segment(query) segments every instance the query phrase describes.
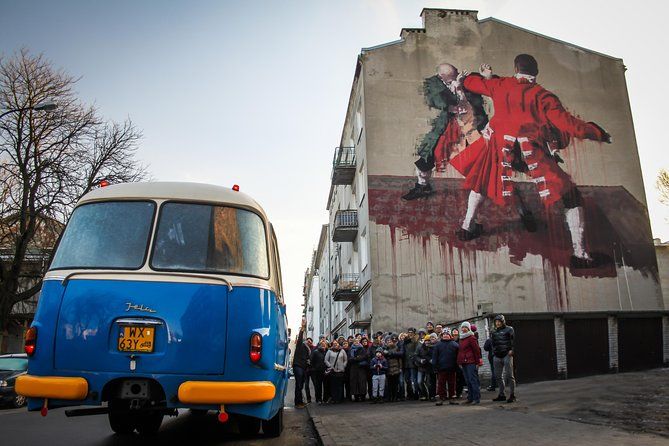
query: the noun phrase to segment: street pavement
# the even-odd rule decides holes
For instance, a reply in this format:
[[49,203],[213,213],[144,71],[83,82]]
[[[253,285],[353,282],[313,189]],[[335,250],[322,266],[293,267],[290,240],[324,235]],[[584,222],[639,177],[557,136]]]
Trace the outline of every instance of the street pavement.
[[324,446],[335,445],[411,445],[456,443],[462,445],[503,444],[555,445],[669,445],[669,369],[658,369],[646,372],[603,375],[570,380],[535,383],[518,387],[518,400],[515,404],[494,403],[490,400],[497,394],[483,391],[481,404],[477,406],[437,406],[428,402],[402,402],[371,405],[365,402],[322,406],[309,405],[309,410]]
[[54,409],[44,418],[37,412],[28,412],[24,409],[8,409],[0,410],[0,446],[25,446],[38,445],[54,446],[101,445],[108,446],[119,445],[128,446],[139,445],[144,446],[156,444],[163,445],[204,445],[248,445],[309,446],[318,444],[317,436],[309,420],[307,411],[295,409],[292,404],[293,398],[294,380],[291,379],[285,401],[284,418],[284,431],[281,437],[275,439],[265,438],[261,435],[251,438],[242,437],[237,431],[233,422],[222,425],[217,421],[215,412],[211,412],[205,417],[200,418],[180,409],[178,417],[165,417],[159,433],[154,437],[124,436],[115,435],[109,428],[106,415],[66,418],[63,409]]

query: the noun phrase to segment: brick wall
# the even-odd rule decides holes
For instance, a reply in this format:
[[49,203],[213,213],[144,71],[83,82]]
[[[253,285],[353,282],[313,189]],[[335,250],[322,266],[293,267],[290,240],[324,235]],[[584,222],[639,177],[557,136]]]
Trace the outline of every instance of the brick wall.
[[[608,332],[609,354],[609,369],[613,372],[617,372],[619,367],[618,348],[618,324],[616,316],[608,316]],[[666,342],[665,347],[666,349]]]
[[554,317],[555,334],[557,369],[557,374],[559,379],[566,379],[568,374],[567,369],[567,362],[564,319],[561,317]]

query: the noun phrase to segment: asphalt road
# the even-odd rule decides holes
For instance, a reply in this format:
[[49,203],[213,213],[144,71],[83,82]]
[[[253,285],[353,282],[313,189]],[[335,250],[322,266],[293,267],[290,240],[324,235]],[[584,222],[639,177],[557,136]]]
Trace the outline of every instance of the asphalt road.
[[188,411],[180,411],[179,417],[165,417],[159,433],[155,437],[120,436],[113,433],[109,427],[106,415],[66,418],[63,408],[50,411],[47,417],[43,417],[37,412],[28,412],[24,409],[0,409],[0,445],[5,446],[25,446],[38,445],[42,446],[111,445],[138,445],[145,446],[154,444],[169,445],[269,445],[296,446],[317,445],[317,436],[310,422],[306,410],[299,410],[292,407],[292,387],[295,381],[291,380],[286,399],[286,407],[284,411],[284,431],[281,437],[275,439],[265,438],[261,435],[250,438],[246,438],[237,433],[236,427],[232,421],[224,425],[218,423],[215,412],[211,412],[205,417],[192,416]]

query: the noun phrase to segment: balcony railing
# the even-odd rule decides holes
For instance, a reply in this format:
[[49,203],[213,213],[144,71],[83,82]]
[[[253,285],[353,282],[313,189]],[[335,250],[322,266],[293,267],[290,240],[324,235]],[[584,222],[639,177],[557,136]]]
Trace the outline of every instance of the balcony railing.
[[333,242],[351,242],[355,240],[358,229],[358,214],[357,210],[341,210],[336,212],[335,217],[333,233]]
[[359,274],[341,274],[335,285],[333,295],[333,301],[351,301],[357,299],[360,293]]
[[356,170],[356,164],[355,147],[336,147],[333,161],[332,184],[335,185],[351,185],[354,179]]

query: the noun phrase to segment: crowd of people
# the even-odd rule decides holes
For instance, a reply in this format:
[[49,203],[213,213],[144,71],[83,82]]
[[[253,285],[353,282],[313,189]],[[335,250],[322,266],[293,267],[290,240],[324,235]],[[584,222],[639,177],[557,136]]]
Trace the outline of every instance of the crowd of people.
[[[438,405],[459,403],[466,391],[465,404],[479,404],[481,399],[478,369],[483,363],[477,327],[466,321],[455,327],[429,322],[422,329],[409,328],[403,333],[378,332],[373,335],[362,333],[347,337],[335,335],[329,340],[322,335],[315,344],[312,338],[305,338],[303,326],[297,338],[292,366],[295,379],[295,407],[300,408],[312,402],[311,385],[316,404],[337,404],[345,401],[378,403],[411,400],[432,401]],[[488,391],[500,390],[494,401],[515,402],[514,351],[514,329],[506,324],[504,316],[500,314],[494,318],[494,328],[483,345],[492,373]],[[508,385],[509,397],[505,393]]]

